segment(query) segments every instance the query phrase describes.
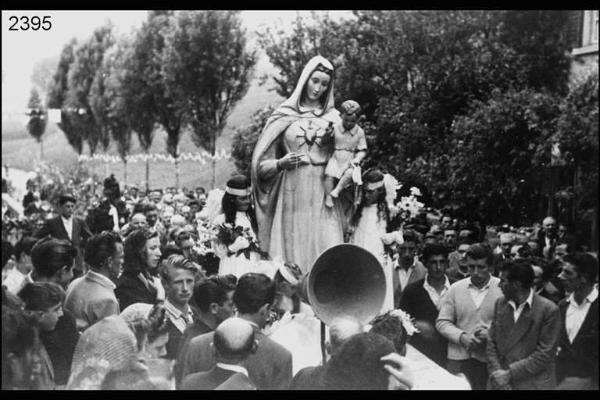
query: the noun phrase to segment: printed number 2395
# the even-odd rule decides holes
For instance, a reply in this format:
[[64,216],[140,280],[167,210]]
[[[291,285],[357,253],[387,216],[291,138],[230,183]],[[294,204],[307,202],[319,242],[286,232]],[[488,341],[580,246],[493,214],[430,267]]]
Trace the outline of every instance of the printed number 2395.
[[41,29],[47,31],[51,29],[52,25],[50,20],[50,16],[44,16],[41,18],[37,16],[30,17],[24,16],[19,17],[15,16],[10,16],[9,20],[11,24],[8,30],[15,31],[23,31],[32,30],[36,31]]

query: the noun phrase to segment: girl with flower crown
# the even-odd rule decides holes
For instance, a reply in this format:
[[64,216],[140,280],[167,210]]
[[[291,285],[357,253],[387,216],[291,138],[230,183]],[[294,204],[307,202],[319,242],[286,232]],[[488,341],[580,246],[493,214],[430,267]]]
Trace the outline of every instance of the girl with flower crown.
[[364,183],[362,197],[356,211],[351,220],[350,225],[351,235],[350,239],[351,243],[364,248],[374,254],[384,268],[388,289],[384,303],[384,311],[393,308],[393,294],[391,289],[392,281],[392,270],[390,261],[384,250],[384,243],[389,237],[394,238],[401,235],[397,232],[388,233],[391,227],[390,220],[394,217],[395,211],[393,204],[398,183],[391,175],[382,173],[379,169],[370,169],[362,177]]
[[216,238],[213,246],[215,253],[220,259],[218,275],[225,275],[232,274],[238,278],[242,275],[249,272],[257,272],[264,273],[271,277],[273,275],[267,263],[261,262],[262,255],[258,246],[256,231],[257,227],[255,214],[250,195],[250,182],[244,175],[236,175],[228,181],[221,202],[222,212],[212,221],[217,230]]

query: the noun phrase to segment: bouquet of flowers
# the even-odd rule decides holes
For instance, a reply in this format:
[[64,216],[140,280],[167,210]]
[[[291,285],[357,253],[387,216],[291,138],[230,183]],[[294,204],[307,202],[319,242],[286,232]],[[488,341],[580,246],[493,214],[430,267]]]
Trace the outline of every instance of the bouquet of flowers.
[[425,204],[418,201],[417,197],[422,195],[420,191],[417,187],[411,187],[409,196],[403,196],[398,203],[396,203],[394,207],[400,212],[403,217],[404,221],[412,219],[418,216],[421,210],[425,205]]
[[217,227],[216,240],[227,246],[229,256],[244,254],[248,260],[250,257],[250,252],[254,252],[259,253],[262,257],[266,257],[266,253],[261,250],[257,240],[252,233],[251,229],[240,226],[234,226],[229,223],[223,223]]

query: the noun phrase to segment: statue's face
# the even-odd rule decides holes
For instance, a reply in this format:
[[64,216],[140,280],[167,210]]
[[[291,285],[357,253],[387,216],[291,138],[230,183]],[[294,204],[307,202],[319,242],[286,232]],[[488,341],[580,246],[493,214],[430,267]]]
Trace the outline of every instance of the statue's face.
[[316,70],[312,73],[305,87],[305,97],[309,102],[313,102],[318,101],[325,92],[326,92],[331,80],[331,76],[324,72]]

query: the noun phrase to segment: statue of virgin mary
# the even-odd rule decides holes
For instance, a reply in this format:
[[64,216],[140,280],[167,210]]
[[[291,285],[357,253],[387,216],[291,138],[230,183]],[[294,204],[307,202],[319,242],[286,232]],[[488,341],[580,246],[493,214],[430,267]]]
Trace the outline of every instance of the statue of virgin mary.
[[297,264],[304,274],[308,272],[320,253],[332,246],[343,243],[343,214],[339,203],[330,209],[324,205],[326,192],[324,171],[332,151],[332,144],[327,141],[326,134],[330,127],[341,122],[339,113],[334,107],[334,67],[325,57],[315,56],[307,63],[291,96],[280,105],[269,118],[259,138],[253,153],[251,168],[251,179],[261,248],[269,253],[272,258]]

